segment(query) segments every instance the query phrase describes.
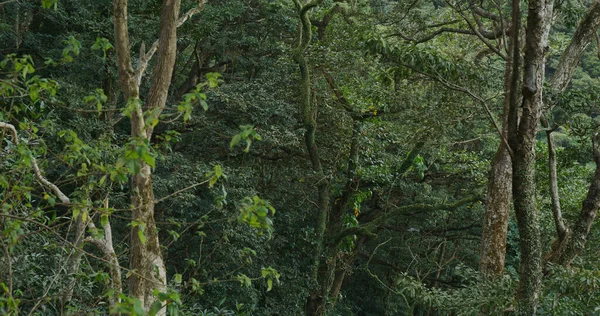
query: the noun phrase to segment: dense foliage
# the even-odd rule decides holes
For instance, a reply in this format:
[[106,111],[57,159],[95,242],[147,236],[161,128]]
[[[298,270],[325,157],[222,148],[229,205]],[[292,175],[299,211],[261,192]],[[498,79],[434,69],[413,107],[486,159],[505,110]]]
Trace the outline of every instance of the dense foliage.
[[[367,0],[235,0],[181,1],[180,16],[194,12],[176,31],[176,60],[166,84],[164,107],[148,105],[161,75],[164,52],[146,56],[165,27],[161,15],[172,1],[131,0],[126,7],[132,72],[147,63],[134,96],[124,86],[114,1],[19,0],[0,2],[0,302],[0,314],[76,315],[130,314],[237,315],[450,315],[498,314],[518,310],[521,253],[518,223],[513,213],[508,217],[504,271],[495,277],[480,272],[482,226],[489,199],[490,166],[503,139],[507,65],[510,36],[499,21],[510,21],[512,1]],[[543,116],[535,136],[535,202],[538,209],[544,271],[537,314],[579,315],[596,313],[600,309],[599,231],[594,222],[582,248],[567,262],[553,259],[564,241],[558,230],[552,187],[556,184],[564,223],[575,231],[596,170],[600,105],[598,45],[588,44],[566,90],[545,85]],[[597,1],[556,1],[546,56],[546,76],[550,79],[560,66],[562,54],[575,35],[580,21]],[[160,280],[160,264],[146,257],[163,287],[157,286],[150,303],[138,297],[129,281],[146,278],[134,260],[133,247],[151,248],[157,234],[167,280]],[[151,180],[151,218],[134,215],[141,208],[139,180]],[[556,180],[552,180],[550,158],[556,155]],[[141,114],[142,134],[132,131]]]

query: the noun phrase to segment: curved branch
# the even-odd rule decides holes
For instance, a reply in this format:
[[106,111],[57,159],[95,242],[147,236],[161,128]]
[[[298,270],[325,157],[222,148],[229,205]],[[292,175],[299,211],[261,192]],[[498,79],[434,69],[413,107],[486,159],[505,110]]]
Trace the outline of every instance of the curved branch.
[[449,204],[415,204],[399,207],[391,211],[373,219],[372,221],[356,227],[351,227],[341,231],[337,237],[333,239],[334,244],[342,241],[345,237],[353,235],[363,235],[372,237],[374,235],[373,231],[383,224],[388,219],[400,215],[411,215],[417,213],[429,212],[442,210],[451,211],[467,204],[482,201],[482,197],[479,195],[473,195]]
[[600,0],[595,0],[592,4],[579,24],[570,43],[561,56],[558,67],[549,81],[550,85],[559,92],[565,91],[572,77],[581,58],[583,52],[592,41],[596,35],[596,31],[600,25]]
[[476,35],[472,30],[468,30],[453,28],[443,27],[431,33],[420,38],[416,38],[404,35],[403,33],[396,33],[385,36],[388,37],[392,37],[396,36],[400,37],[406,41],[416,44],[423,43],[428,41],[444,33],[454,33],[470,35]]
[[[37,180],[52,191],[58,198],[62,203],[66,204],[70,204],[70,199],[54,184],[45,178],[42,174],[39,168],[37,161],[35,157],[31,157],[32,161],[31,162],[33,170]],[[10,132],[12,136],[12,142],[14,145],[18,145],[18,136],[16,128],[11,124],[3,122],[0,122],[0,128],[6,130]]]

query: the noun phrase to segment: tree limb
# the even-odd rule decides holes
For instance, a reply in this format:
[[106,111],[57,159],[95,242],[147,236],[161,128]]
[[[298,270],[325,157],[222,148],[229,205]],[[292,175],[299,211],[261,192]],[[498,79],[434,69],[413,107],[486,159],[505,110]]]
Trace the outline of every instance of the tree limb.
[[572,77],[581,58],[583,52],[592,41],[596,35],[596,31],[600,25],[600,0],[595,0],[589,8],[579,24],[568,46],[562,54],[556,70],[550,79],[549,82],[552,88],[559,92],[565,91]]
[[493,114],[487,104],[486,100],[479,96],[475,94],[467,88],[459,86],[449,82],[441,77],[432,75],[421,71],[411,66],[407,65],[403,65],[403,66],[423,75],[432,79],[440,83],[446,87],[451,90],[457,91],[465,93],[481,103],[489,118],[502,140],[505,144],[509,150],[510,155],[512,156],[513,152],[507,140],[495,119]]
[[[158,49],[159,47],[160,39],[156,39],[148,51],[143,54],[140,54],[138,64],[135,71],[135,80],[138,87],[140,86],[142,78],[147,68],[149,62]],[[180,27],[189,19],[194,15],[202,11],[207,0],[199,0],[198,5],[188,11],[179,18],[176,23],[176,28]]]
[[[70,204],[70,199],[54,184],[45,178],[42,174],[40,170],[36,159],[32,155],[31,159],[33,160],[31,162],[34,173],[39,182],[40,182],[54,193],[62,203],[66,204]],[[12,137],[12,141],[14,145],[18,145],[18,136],[17,131],[14,125],[8,123],[0,122],[0,128],[7,130],[11,133]]]

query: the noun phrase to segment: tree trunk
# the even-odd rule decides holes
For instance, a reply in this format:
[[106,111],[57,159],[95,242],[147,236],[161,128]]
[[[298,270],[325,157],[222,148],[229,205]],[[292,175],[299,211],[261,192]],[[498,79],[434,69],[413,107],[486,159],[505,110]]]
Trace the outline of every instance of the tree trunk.
[[560,241],[564,240],[568,233],[568,231],[564,223],[562,216],[562,212],[561,208],[559,195],[558,190],[557,169],[556,154],[552,136],[552,130],[547,130],[546,132],[548,147],[548,161],[549,171],[550,189],[552,205],[553,216],[557,233],[558,238]]
[[[89,237],[85,240],[97,246],[101,250],[108,262],[109,273],[111,278],[111,283],[110,287],[113,293],[109,298],[109,305],[110,309],[114,309],[120,301],[119,294],[122,293],[121,268],[119,264],[118,257],[113,246],[112,229],[109,221],[107,222],[104,228],[104,238]],[[91,229],[95,229],[94,223],[90,221],[89,225]],[[105,200],[105,205],[108,205],[108,199]]]
[[528,10],[524,65],[522,114],[518,124],[516,135],[509,130],[509,137],[515,145],[513,163],[513,196],[520,237],[520,248],[521,258],[519,275],[520,277],[517,295],[518,307],[518,314],[525,315],[532,315],[536,313],[542,276],[541,257],[541,248],[539,219],[536,201],[535,166],[535,150],[537,127],[541,115],[543,82],[545,66],[545,55],[552,11],[552,0],[530,0]]
[[[131,232],[131,255],[130,268],[137,272],[130,277],[130,290],[131,296],[139,299],[142,303],[145,309],[149,309],[150,307],[157,299],[152,292],[156,289],[161,292],[166,292],[166,270],[162,257],[158,235],[154,219],[154,195],[152,187],[151,170],[150,166],[146,165],[142,168],[141,173],[133,176],[132,181],[132,186],[135,193],[131,196],[133,207],[132,218],[139,224],[134,226]],[[139,237],[139,231],[144,226],[142,233],[145,237],[145,243]]]
[[[547,133],[549,145],[549,158],[551,170],[551,185],[553,204],[553,211],[557,227],[557,238],[553,244],[551,250],[545,257],[547,262],[568,266],[584,248],[591,225],[596,215],[600,198],[600,172],[596,170],[586,198],[575,226],[570,231],[564,224],[560,227],[563,218],[557,218],[560,214],[560,207],[557,214],[554,200],[558,200],[558,186],[556,178],[556,165],[550,131]],[[581,21],[570,43],[562,55],[558,66],[553,76],[549,81],[552,88],[558,92],[563,92],[567,87],[583,52],[595,37],[597,29],[600,25],[600,1],[596,0],[592,4]],[[596,137],[593,136],[594,159],[598,170],[599,165],[597,147],[598,143]],[[554,179],[552,176],[554,171]]]
[[589,45],[596,34],[596,30],[600,27],[600,0],[595,0],[591,5],[582,19],[568,46],[561,56],[557,69],[550,79],[549,82],[551,87],[556,90],[561,92],[566,89],[579,62],[582,54],[588,45]]
[[341,266],[336,270],[332,284],[331,289],[331,295],[330,293],[332,307],[334,307],[337,302],[338,297],[341,291],[342,286],[344,281],[347,269],[345,267]]
[[551,252],[548,256],[547,261],[565,266],[568,266],[581,252],[584,249],[588,234],[592,224],[600,207],[600,153],[598,147],[598,137],[596,134],[593,139],[594,157],[596,165],[596,169],[590,186],[586,198],[583,202],[581,211],[572,229],[566,236],[566,238],[560,239],[560,234],[558,239],[555,243]]
[[[162,256],[158,234],[154,218],[154,195],[152,183],[152,170],[150,165],[140,161],[141,167],[140,172],[132,176],[132,194],[131,199],[133,207],[132,215],[134,223],[131,233],[131,256],[130,267],[134,272],[130,279],[130,294],[141,301],[147,311],[157,299],[152,293],[155,289],[161,292],[166,292],[166,271]],[[127,21],[127,0],[114,0],[115,31],[115,43],[121,88],[126,99],[133,108],[131,112],[131,138],[148,144],[152,136],[153,126],[146,126],[143,107],[139,101],[139,84],[148,59],[151,55],[141,51],[140,62],[135,72],[131,62],[130,48]],[[163,0],[160,19],[160,26],[158,44],[158,58],[153,70],[153,76],[147,99],[146,110],[158,116],[165,107],[171,80],[176,54],[176,29],[178,25],[179,6],[180,0]],[[166,310],[162,308],[159,314],[164,315]]]
[[[485,214],[484,219],[481,250],[480,271],[483,275],[493,276],[502,274],[505,260],[506,232],[510,204],[511,172],[512,167],[509,161],[509,152],[505,145],[501,143],[493,161],[489,180]],[[583,52],[594,37],[595,31],[600,25],[600,0],[595,0],[581,21],[570,43],[562,55],[558,67],[549,82],[551,87],[558,92],[564,91],[567,87]],[[507,76],[514,71],[520,75],[519,64],[519,51],[514,52],[515,42],[518,51],[518,31],[520,27],[520,11],[518,7],[521,4],[513,2],[513,10],[510,48],[511,52],[507,64]],[[520,104],[515,83],[513,79],[513,86],[507,88],[505,80],[505,92],[504,118],[506,121],[507,101]],[[516,109],[509,120],[518,122],[516,107],[512,107]],[[559,231],[559,239],[555,246],[563,243],[565,238],[560,237]],[[507,126],[516,128],[516,123]],[[558,249],[564,249],[564,247],[553,249],[553,253]],[[556,253],[548,255],[556,258]],[[503,131],[507,129],[505,124]]]
[[479,270],[481,274],[487,277],[492,277],[499,276],[503,274],[505,262],[506,244],[512,185],[512,167],[508,147],[502,142],[493,160],[488,185],[488,192],[485,203],[486,207],[482,229],[481,254],[479,265]]
[[[507,142],[501,139],[499,147],[493,159],[487,188],[486,207],[482,228],[481,254],[479,265],[479,270],[483,276],[489,277],[501,276],[504,270],[506,249],[506,241],[512,193],[512,175],[511,148],[508,147]],[[505,69],[503,110],[502,119],[502,137],[508,139],[510,125],[509,120],[516,121],[516,112],[512,111],[520,101],[517,91],[521,79],[520,72],[520,23],[521,15],[519,1],[513,1],[511,35],[508,45],[509,51]]]
[[[74,245],[75,249],[72,250],[67,263],[66,268],[67,277],[68,279],[66,292],[62,299],[62,304],[65,305],[69,303],[72,299],[73,294],[77,281],[75,275],[79,270],[82,254],[81,250],[85,236],[85,232],[86,224],[82,218],[83,214],[80,214],[74,222],[75,226],[75,233],[74,238],[72,244]],[[87,210],[83,210],[80,212],[87,212]]]
[[310,73],[305,53],[312,39],[312,25],[308,16],[309,10],[320,4],[324,0],[314,0],[302,6],[300,0],[293,0],[298,11],[299,23],[298,45],[293,53],[294,59],[299,66],[300,76],[299,92],[300,96],[300,110],[305,130],[305,143],[313,169],[318,197],[317,209],[318,213],[317,222],[315,226],[315,237],[317,244],[314,255],[312,277],[315,285],[309,292],[305,306],[305,314],[310,315],[320,315],[324,314],[326,298],[322,278],[324,273],[326,273],[325,236],[329,216],[330,184],[324,173],[315,139],[317,124],[317,106],[311,102],[311,90]]

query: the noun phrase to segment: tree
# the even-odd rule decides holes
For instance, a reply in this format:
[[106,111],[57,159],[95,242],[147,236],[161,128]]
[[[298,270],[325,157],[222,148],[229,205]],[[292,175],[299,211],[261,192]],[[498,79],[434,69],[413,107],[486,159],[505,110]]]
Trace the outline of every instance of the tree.
[[[177,34],[175,30],[204,5],[204,1],[200,1],[199,6],[178,19],[180,0],[163,0],[160,18],[159,38],[147,52],[141,49],[139,58],[140,62],[134,70],[131,58],[129,33],[127,24],[128,14],[128,0],[114,0],[114,20],[115,44],[121,89],[126,100],[131,123],[131,134],[132,144],[136,151],[148,146],[153,134],[154,127],[158,118],[165,107],[176,57]],[[166,292],[167,277],[154,217],[154,208],[155,202],[152,181],[152,170],[155,162],[149,158],[141,157],[142,161],[132,177],[132,213],[133,221],[131,236],[131,269],[138,272],[131,277],[130,286],[131,295],[141,301],[145,309],[149,309],[158,300],[153,291]],[[153,69],[152,81],[144,106],[140,96],[140,84],[149,61],[156,51],[157,59]]]

